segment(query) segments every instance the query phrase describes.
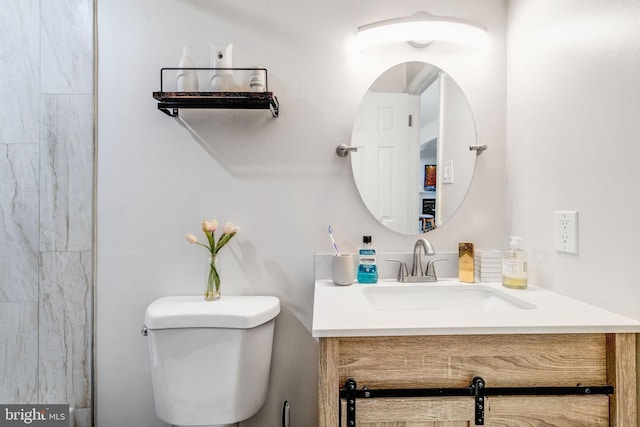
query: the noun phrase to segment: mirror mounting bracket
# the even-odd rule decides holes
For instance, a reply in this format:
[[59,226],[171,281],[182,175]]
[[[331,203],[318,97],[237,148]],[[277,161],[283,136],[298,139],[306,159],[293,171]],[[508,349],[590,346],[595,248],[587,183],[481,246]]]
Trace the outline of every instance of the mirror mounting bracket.
[[481,144],[483,145],[471,145],[469,146],[469,150],[474,151],[476,151],[476,154],[479,155],[488,148],[486,144]]
[[337,146],[336,150],[336,154],[340,157],[345,157],[352,152],[356,152],[358,148],[354,146],[348,146],[345,144],[341,144]]

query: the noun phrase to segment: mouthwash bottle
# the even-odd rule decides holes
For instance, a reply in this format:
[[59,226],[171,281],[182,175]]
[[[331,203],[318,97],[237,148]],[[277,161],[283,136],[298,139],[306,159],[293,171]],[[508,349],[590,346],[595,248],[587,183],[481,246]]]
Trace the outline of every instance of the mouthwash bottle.
[[359,250],[359,262],[357,276],[358,283],[377,283],[378,279],[378,274],[376,262],[376,251],[372,244],[371,236],[363,236],[363,242],[362,246]]

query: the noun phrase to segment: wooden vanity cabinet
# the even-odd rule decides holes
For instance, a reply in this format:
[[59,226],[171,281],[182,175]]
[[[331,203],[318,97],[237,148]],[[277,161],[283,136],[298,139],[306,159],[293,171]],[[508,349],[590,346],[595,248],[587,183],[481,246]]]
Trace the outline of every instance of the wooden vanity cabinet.
[[[320,338],[319,427],[347,427],[345,400],[339,398],[339,390],[348,378],[355,379],[358,390],[364,386],[371,389],[458,388],[468,387],[474,377],[483,377],[487,387],[537,387],[614,386],[614,394],[546,396],[491,396],[486,398],[484,425],[512,427],[525,426],[637,426],[636,371],[636,334],[594,334],[459,335],[449,336],[337,337]],[[429,397],[356,399],[356,427],[454,427],[475,425],[474,397]],[[339,425],[339,412],[344,417]]]

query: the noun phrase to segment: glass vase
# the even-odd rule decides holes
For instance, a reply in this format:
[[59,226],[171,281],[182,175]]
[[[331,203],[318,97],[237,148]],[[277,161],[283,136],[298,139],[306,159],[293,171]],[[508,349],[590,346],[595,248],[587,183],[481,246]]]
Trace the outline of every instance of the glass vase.
[[208,258],[207,274],[204,297],[206,301],[212,301],[220,299],[221,295],[220,290],[220,282],[219,269],[220,265],[219,260],[215,255]]

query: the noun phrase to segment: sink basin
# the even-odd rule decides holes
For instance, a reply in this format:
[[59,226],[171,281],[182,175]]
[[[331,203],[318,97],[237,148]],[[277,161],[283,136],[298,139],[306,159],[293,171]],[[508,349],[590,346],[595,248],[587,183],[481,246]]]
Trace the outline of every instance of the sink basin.
[[523,310],[536,308],[533,304],[529,303],[490,287],[477,284],[461,285],[439,284],[417,285],[402,285],[396,286],[375,285],[362,289],[367,301],[375,310],[418,310],[441,311],[449,310],[464,311],[486,311]]

